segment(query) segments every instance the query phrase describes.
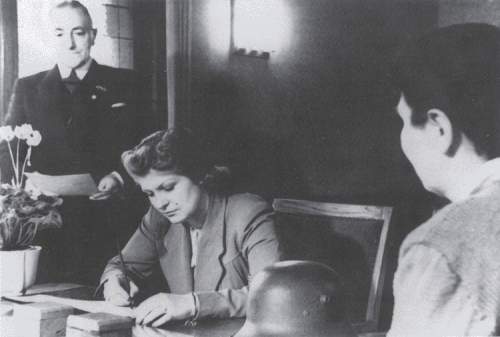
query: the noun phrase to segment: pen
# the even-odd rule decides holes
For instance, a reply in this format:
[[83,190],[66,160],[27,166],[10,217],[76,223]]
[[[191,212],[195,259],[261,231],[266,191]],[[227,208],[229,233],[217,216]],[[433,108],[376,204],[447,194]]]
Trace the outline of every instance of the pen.
[[130,280],[128,270],[124,261],[122,251],[118,240],[117,238],[116,243],[118,251],[118,254],[120,261],[121,266],[128,286],[129,298],[128,298],[130,305],[129,303],[129,307],[133,308],[135,306],[135,302],[133,298],[131,297],[130,296]]

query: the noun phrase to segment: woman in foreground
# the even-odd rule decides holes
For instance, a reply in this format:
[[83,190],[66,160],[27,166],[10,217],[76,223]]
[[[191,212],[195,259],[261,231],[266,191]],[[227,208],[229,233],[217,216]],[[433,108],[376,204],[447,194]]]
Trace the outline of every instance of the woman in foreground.
[[230,194],[223,190],[228,176],[228,172],[212,165],[207,154],[189,131],[182,129],[170,129],[156,132],[144,139],[134,148],[122,154],[122,161],[127,171],[148,197],[151,204],[140,225],[120,254],[109,261],[101,278],[105,299],[116,305],[123,306],[131,305],[140,292],[137,280],[148,278],[158,262],[169,288],[146,299],[134,309],[137,323],[158,326],[172,320],[190,320],[209,317],[244,317],[249,278],[260,270],[280,260],[281,254],[274,227],[272,207],[259,197],[251,194]]

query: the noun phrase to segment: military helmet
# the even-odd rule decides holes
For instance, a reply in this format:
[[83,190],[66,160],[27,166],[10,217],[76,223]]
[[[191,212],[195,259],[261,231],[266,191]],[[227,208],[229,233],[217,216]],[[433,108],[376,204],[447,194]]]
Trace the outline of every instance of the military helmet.
[[283,261],[268,267],[257,273],[251,281],[247,305],[247,317],[243,326],[234,337],[352,337],[356,336],[346,316],[346,312],[343,293],[338,275],[330,268],[320,263],[308,261]]

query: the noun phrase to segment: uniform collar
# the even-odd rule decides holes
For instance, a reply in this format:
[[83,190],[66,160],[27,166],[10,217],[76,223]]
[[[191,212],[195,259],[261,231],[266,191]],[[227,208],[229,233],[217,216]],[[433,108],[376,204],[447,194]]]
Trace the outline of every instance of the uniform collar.
[[[93,62],[93,58],[89,58],[86,63],[81,66],[77,68],[75,68],[75,72],[78,78],[81,80],[86,76]],[[58,68],[62,79],[66,78],[70,76],[71,71],[73,68],[63,66],[58,64]]]
[[493,181],[500,181],[500,158],[496,158],[486,162],[480,166],[478,170],[474,173],[466,183],[470,187],[470,191],[469,195],[476,193],[479,190],[485,185]]

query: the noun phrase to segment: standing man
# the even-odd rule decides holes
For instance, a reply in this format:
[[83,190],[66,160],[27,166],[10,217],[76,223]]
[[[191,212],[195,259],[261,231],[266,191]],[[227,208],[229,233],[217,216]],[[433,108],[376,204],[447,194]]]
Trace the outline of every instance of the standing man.
[[494,26],[483,24],[463,24],[442,28],[432,32],[412,44],[401,54],[398,78],[400,98],[397,110],[402,121],[401,142],[403,151],[411,163],[426,189],[449,200],[449,204],[437,212],[426,222],[410,233],[401,246],[394,282],[395,307],[389,337],[416,336],[490,336],[499,334],[500,326],[500,108],[500,30]]
[[[144,87],[134,71],[99,65],[90,55],[97,34],[87,8],[77,1],[62,1],[50,10],[50,37],[56,52],[56,65],[53,69],[17,80],[6,117],[2,124],[17,125],[28,123],[41,132],[43,140],[31,157],[32,170],[51,175],[90,173],[96,182],[100,191],[90,199],[106,199],[123,186],[126,175],[121,173],[120,154],[141,138],[144,133],[142,126],[149,107],[141,93]],[[95,270],[95,282],[99,271],[107,259],[107,255],[94,259],[99,253],[99,243],[110,245],[104,238],[108,229],[106,222],[111,217],[107,209],[108,202],[89,201],[87,197],[66,197],[62,210],[64,229],[55,233],[44,246],[51,258],[48,266],[52,273],[63,279],[80,281],[82,272]],[[9,162],[2,159],[2,181],[10,181],[10,168],[3,163]],[[6,150],[2,149],[0,158],[7,158]],[[48,278],[55,279],[49,273]]]

